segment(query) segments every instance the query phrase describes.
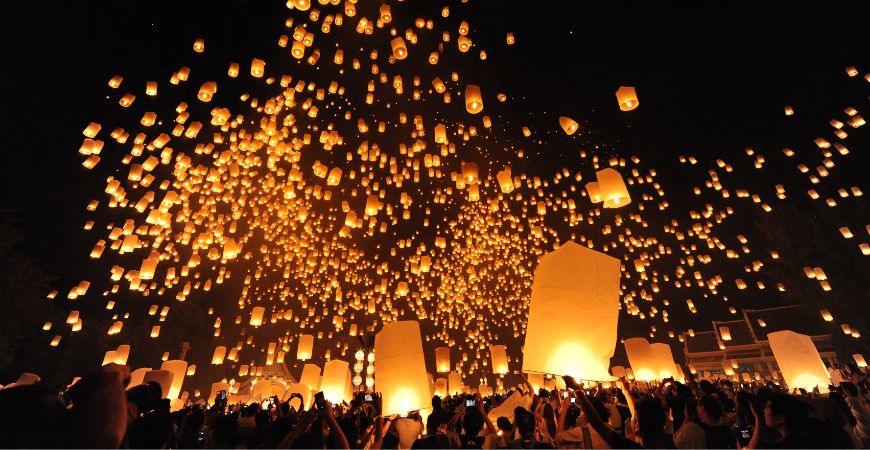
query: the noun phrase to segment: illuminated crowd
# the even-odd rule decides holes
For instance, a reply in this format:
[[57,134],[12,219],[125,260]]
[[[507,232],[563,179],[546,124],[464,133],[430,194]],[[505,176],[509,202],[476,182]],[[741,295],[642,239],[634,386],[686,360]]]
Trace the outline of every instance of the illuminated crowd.
[[864,448],[870,445],[870,377],[860,369],[848,366],[839,369],[844,380],[824,394],[819,390],[791,389],[774,382],[738,383],[725,379],[675,381],[672,377],[652,383],[626,381],[581,383],[564,376],[565,389],[535,389],[524,375],[522,385],[487,397],[474,392],[432,398],[431,408],[401,414],[383,415],[381,393],[358,392],[351,401],[333,404],[317,394],[307,405],[299,394],[230,405],[223,390],[210,402],[189,403],[174,412],[157,382],[128,387],[130,370],[126,367],[109,363],[63,391],[37,380],[0,390],[0,437],[5,447],[30,448],[338,448],[342,449],[503,448]]

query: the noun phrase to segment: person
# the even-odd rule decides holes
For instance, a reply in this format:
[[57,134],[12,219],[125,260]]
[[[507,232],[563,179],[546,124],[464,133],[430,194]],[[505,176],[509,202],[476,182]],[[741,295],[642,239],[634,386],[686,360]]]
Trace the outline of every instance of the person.
[[839,385],[845,395],[846,403],[855,421],[854,432],[856,436],[861,442],[864,447],[870,447],[870,406],[855,384],[851,382],[844,382]]
[[533,414],[529,411],[521,407],[516,407],[514,413],[515,427],[520,436],[516,439],[508,442],[507,448],[516,449],[526,449],[537,448],[538,440],[536,434],[536,420]]
[[723,410],[719,400],[711,395],[703,395],[697,402],[697,416],[699,420],[699,424],[704,430],[706,448],[717,449],[736,449],[736,439],[730,428],[723,423]]
[[697,401],[693,398],[688,398],[685,402],[683,420],[680,426],[673,436],[673,440],[676,447],[680,449],[703,449],[708,448],[704,428],[699,424],[699,420],[697,416]]

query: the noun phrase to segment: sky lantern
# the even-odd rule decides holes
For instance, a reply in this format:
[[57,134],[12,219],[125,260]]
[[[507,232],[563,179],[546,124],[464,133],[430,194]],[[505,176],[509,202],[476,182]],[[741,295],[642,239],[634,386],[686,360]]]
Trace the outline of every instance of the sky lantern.
[[[350,379],[349,363],[345,361],[336,359],[336,360],[327,361],[324,366],[320,389],[324,394],[325,399],[333,403],[337,404],[345,400],[350,400],[346,396],[347,385]],[[378,381],[380,384],[380,377]]]
[[511,174],[511,169],[509,166],[502,170],[498,172],[496,177],[500,188],[502,193],[508,194],[514,190],[514,186],[513,181]]
[[630,111],[635,109],[639,104],[635,88],[630,86],[620,86],[615,94],[617,98],[618,104],[621,111]]
[[198,53],[202,53],[204,50],[205,45],[203,39],[197,38],[194,42],[193,46],[193,50]]
[[490,347],[492,370],[494,374],[508,374],[508,360],[506,352],[506,345],[492,345]]
[[250,72],[251,76],[256,77],[254,78],[259,78],[263,77],[265,70],[265,62],[262,60],[254,58],[251,63]]
[[470,84],[466,86],[465,93],[465,103],[467,112],[471,114],[476,114],[481,112],[483,108],[483,101],[480,86]]
[[596,177],[598,181],[598,186],[600,190],[601,198],[603,199],[605,208],[617,208],[631,203],[631,198],[621,175],[614,168],[606,168],[596,172]]
[[417,321],[399,321],[384,325],[383,329],[375,336],[375,353],[377,357],[377,390],[383,394],[383,414],[406,414],[411,411],[423,409],[431,406],[431,394],[426,370],[419,324]]
[[181,388],[185,377],[188,365],[186,361],[182,360],[170,360],[162,363],[161,370],[167,371],[172,374],[172,380],[166,397],[171,400],[178,399],[181,392]]
[[646,338],[630,338],[623,341],[626,353],[635,379],[643,381],[650,381],[658,379],[658,375],[657,358]]
[[149,370],[144,375],[142,382],[142,384],[146,384],[149,382],[153,381],[159,384],[161,388],[161,398],[168,398],[171,389],[173,377],[173,373],[167,370]]
[[198,99],[204,102],[210,102],[217,90],[217,86],[216,82],[210,81],[202,84],[198,93],[197,96]]
[[450,347],[437,347],[435,350],[436,371],[439,373],[446,373],[450,372]]
[[390,43],[394,57],[399,60],[406,59],[408,52],[405,41],[402,37],[395,37]]
[[857,353],[852,355],[852,357],[858,367],[863,368],[867,367],[868,365],[863,355]]
[[463,162],[461,166],[463,181],[468,185],[472,185],[478,183],[478,167],[476,163],[472,162]]
[[258,327],[263,324],[263,317],[265,313],[265,308],[260,306],[252,308],[249,323],[251,326]]
[[435,141],[437,143],[443,144],[447,142],[446,133],[446,129],[445,125],[441,124],[437,124],[434,129]]
[[464,386],[462,380],[462,374],[457,371],[451,371],[448,376],[448,394],[451,395],[461,394],[464,390]]
[[785,381],[789,388],[802,388],[808,391],[818,387],[821,393],[827,393],[831,381],[829,373],[822,360],[815,345],[809,336],[786,330],[770,333],[767,336],[770,346]]
[[320,381],[321,371],[320,367],[314,364],[309,364],[304,365],[302,373],[299,379],[301,384],[308,386],[308,388],[314,391],[318,391],[320,388]]
[[579,124],[575,121],[569,117],[563,116],[559,116],[559,123],[561,127],[568,136],[573,135],[579,128]]
[[214,365],[218,365],[223,364],[224,359],[226,355],[227,348],[224,346],[218,346],[215,350],[211,362]]
[[[602,381],[611,379],[608,370],[615,346],[619,305],[620,260],[568,241],[556,250],[543,256],[535,270],[523,355],[523,372],[532,372],[571,375],[577,379]],[[559,317],[559,326],[553,326],[553,317]],[[573,332],[565,333],[566,328]]]
[[314,336],[309,334],[303,334],[299,336],[297,352],[297,359],[304,361],[311,359],[312,355]]
[[669,344],[665,343],[656,343],[650,344],[650,348],[656,359],[657,377],[658,380],[671,377],[677,377],[678,373],[677,368],[673,358],[672,350]]
[[515,38],[513,33],[511,32],[510,32],[506,34],[506,41],[507,45],[513,45],[515,42]]

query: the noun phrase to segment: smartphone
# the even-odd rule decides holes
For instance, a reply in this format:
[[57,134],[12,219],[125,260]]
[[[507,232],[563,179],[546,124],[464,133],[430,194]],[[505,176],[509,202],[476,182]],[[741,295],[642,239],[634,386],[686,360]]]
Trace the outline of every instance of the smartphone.
[[753,428],[749,426],[738,427],[738,440],[740,444],[744,446],[748,444],[752,437]]
[[227,391],[225,390],[221,390],[218,392],[217,399],[220,400],[227,400]]
[[322,391],[317,393],[314,396],[314,402],[318,410],[324,410],[326,406],[326,400],[325,400],[323,392]]
[[373,400],[373,398],[371,394],[367,393],[366,395],[365,393],[364,400],[366,402],[372,402]]
[[199,442],[204,442],[206,437],[206,436],[205,432],[201,431],[197,431],[199,432],[196,432],[196,440]]
[[569,392],[567,391],[563,391],[561,395],[563,399],[565,399],[569,397]]
[[476,405],[476,401],[473,399],[467,399],[466,402],[466,406],[469,407],[475,407]]
[[570,403],[574,404],[576,402],[576,398],[572,397],[570,400]]

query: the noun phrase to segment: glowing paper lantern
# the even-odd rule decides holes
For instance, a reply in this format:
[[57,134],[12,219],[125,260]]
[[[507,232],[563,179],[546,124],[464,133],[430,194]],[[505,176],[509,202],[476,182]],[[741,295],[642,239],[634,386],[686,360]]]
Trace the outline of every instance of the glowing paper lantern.
[[514,190],[514,186],[511,174],[511,167],[507,167],[503,170],[498,172],[496,177],[500,188],[503,193],[509,193]]
[[617,98],[618,104],[621,111],[630,111],[636,108],[639,104],[635,88],[630,86],[620,86],[615,94]]
[[606,168],[596,172],[596,175],[601,197],[604,202],[604,208],[617,208],[631,203],[631,198],[621,175],[614,169],[610,168]]
[[437,347],[435,350],[436,368],[437,373],[446,373],[450,371],[450,347]]
[[222,364],[226,355],[226,350],[227,350],[225,346],[219,346],[215,349],[212,360],[212,364],[217,365]]
[[537,391],[545,386],[544,375],[541,373],[527,373],[527,378],[536,394]]
[[[612,379],[608,371],[615,346],[619,305],[620,260],[568,241],[555,251],[542,256],[535,271],[523,357],[523,372],[532,372],[571,375],[577,379],[603,381]],[[553,317],[559,317],[559,327],[553,326]]]
[[573,135],[579,128],[579,124],[571,118],[564,116],[559,116],[559,123],[561,127],[567,135]]
[[308,388],[314,391],[318,391],[320,388],[320,374],[321,370],[320,367],[314,364],[304,364],[303,371],[300,377],[300,383],[304,385],[308,386]]
[[265,311],[265,307],[254,307],[251,311],[251,315],[249,323],[252,326],[257,327],[261,325]]
[[635,379],[643,381],[651,381],[658,379],[658,373],[656,361],[656,357],[648,341],[644,338],[630,338],[623,341],[626,353]]
[[119,345],[115,352],[116,352],[116,356],[115,363],[121,365],[126,365],[127,361],[129,357],[130,349],[130,345]]
[[172,383],[173,377],[173,373],[167,370],[151,370],[145,373],[142,384],[145,384],[152,381],[156,382],[161,386],[162,398],[169,398],[168,396]]
[[454,371],[449,373],[448,378],[448,395],[453,395],[462,393],[464,388],[462,381],[462,374],[456,371]]
[[127,386],[127,389],[141,385],[143,382],[145,374],[153,368],[147,367],[145,368],[139,368],[132,371],[130,376],[130,380]]
[[482,111],[483,107],[483,103],[481,91],[479,86],[468,84],[465,90],[465,103],[467,112],[471,114],[476,114]]
[[674,361],[671,346],[665,343],[656,343],[649,346],[656,360],[657,377],[659,380],[670,377],[675,377],[677,374],[677,369]]
[[431,394],[426,370],[419,324],[417,321],[399,321],[384,325],[383,329],[375,336],[375,353],[377,357],[377,388],[383,395],[383,414],[406,414],[410,411],[419,410],[431,405]]
[[169,371],[173,377],[166,398],[173,399],[178,399],[181,392],[181,388],[186,374],[187,366],[187,362],[182,360],[172,360],[164,362],[161,366],[161,370]]
[[448,394],[448,379],[444,378],[439,378],[435,380],[434,394],[432,395],[437,395],[443,398]]
[[785,381],[790,388],[802,388],[809,391],[818,386],[821,393],[827,393],[830,382],[830,376],[821,358],[815,345],[809,336],[786,330],[770,333],[767,335],[770,346]]
[[852,355],[853,358],[858,367],[863,368],[867,367],[868,364],[862,355],[857,353]]
[[493,374],[504,374],[508,373],[508,360],[505,345],[492,345],[490,348],[492,367]]
[[[320,384],[320,390],[324,393],[324,397],[331,402],[336,404],[349,399],[346,395],[346,391],[350,378],[349,363],[342,360],[332,360],[325,363],[323,371],[323,377]],[[379,377],[378,383],[381,382]]]
[[408,53],[405,41],[402,37],[397,37],[390,41],[393,55],[396,59],[401,60],[406,58]]
[[297,359],[305,361],[311,358],[312,354],[314,337],[313,335],[303,334],[299,338],[297,353]]

